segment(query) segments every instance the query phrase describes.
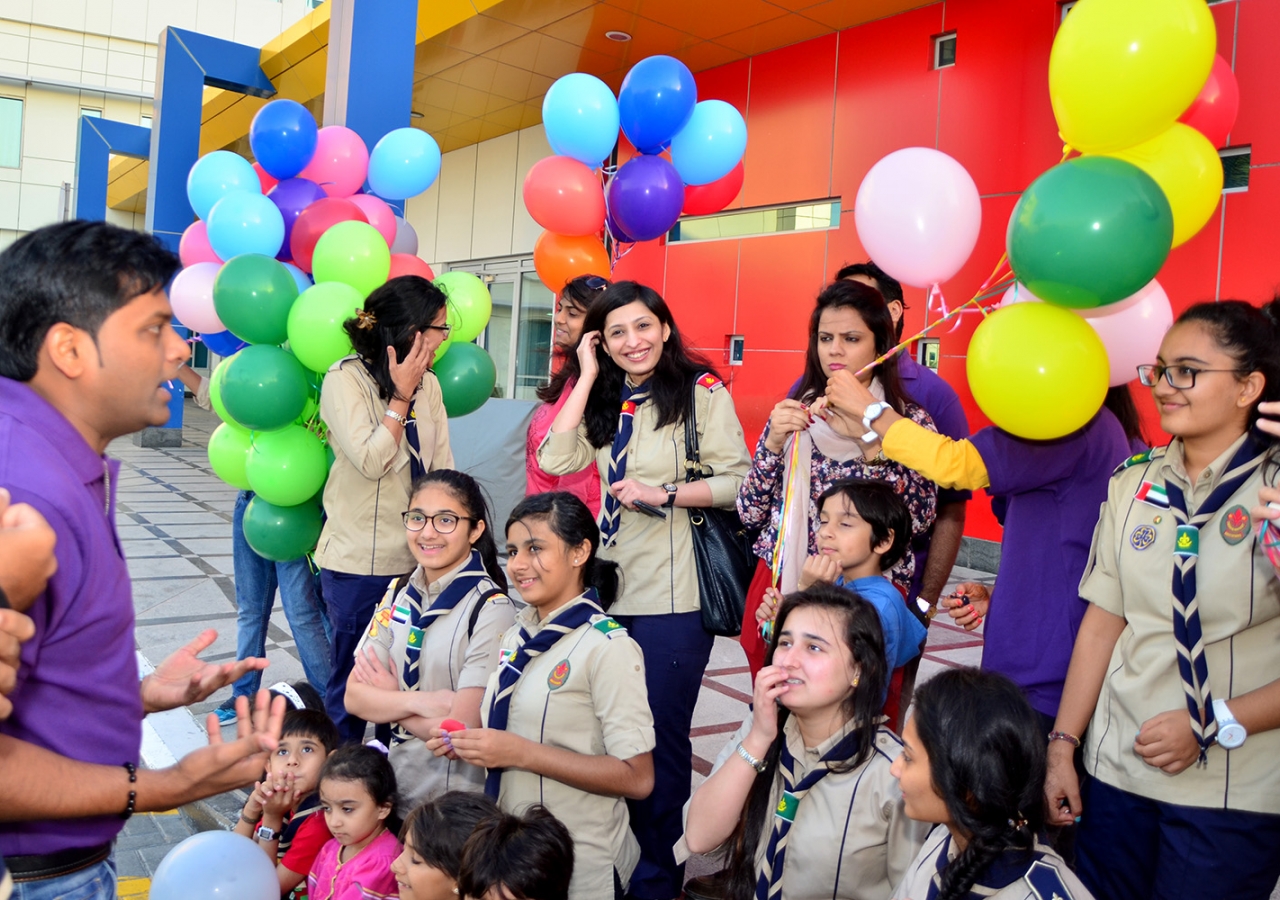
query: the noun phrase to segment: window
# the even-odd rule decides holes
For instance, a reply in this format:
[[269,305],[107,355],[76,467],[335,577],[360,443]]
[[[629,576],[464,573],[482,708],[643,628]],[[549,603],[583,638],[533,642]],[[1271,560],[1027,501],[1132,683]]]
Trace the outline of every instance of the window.
[[23,99],[0,97],[0,167],[17,168],[21,165],[21,146],[23,111]]
[[80,111],[82,117],[102,118],[102,110],[94,108],[84,108],[82,107]]
[[140,118],[140,124],[142,127],[150,129],[152,126],[152,116],[146,115],[142,115]]
[[951,32],[933,37],[933,59],[932,68],[939,69],[956,65],[956,49],[957,37],[956,32]]
[[1244,192],[1248,190],[1251,161],[1251,145],[1235,147],[1228,147],[1219,151],[1223,167],[1224,180],[1223,193]]
[[838,227],[840,215],[840,199],[833,199],[798,205],[737,211],[710,216],[681,219],[673,228],[667,237],[670,242],[729,239],[796,231],[823,230]]

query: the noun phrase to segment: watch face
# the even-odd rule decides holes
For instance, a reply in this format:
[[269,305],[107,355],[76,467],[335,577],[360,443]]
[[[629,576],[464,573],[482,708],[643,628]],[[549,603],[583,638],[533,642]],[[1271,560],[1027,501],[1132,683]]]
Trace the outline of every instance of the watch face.
[[1233,723],[1220,728],[1217,735],[1217,742],[1225,749],[1231,750],[1240,747],[1244,742],[1247,735],[1246,731],[1243,726],[1237,723]]

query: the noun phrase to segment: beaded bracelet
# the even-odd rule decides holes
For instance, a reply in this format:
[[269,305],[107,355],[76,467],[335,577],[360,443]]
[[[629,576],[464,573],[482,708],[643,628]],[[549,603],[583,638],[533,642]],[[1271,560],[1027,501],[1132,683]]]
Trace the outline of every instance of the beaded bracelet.
[[[136,790],[129,790],[128,802],[125,809],[120,815],[120,819],[127,820],[134,814],[136,805]],[[137,773],[135,764],[131,762],[126,762],[121,765],[127,770],[129,777],[129,782],[132,786],[137,783]]]
[[1063,741],[1068,743],[1077,749],[1081,746],[1081,742],[1079,738],[1069,733],[1055,730],[1048,733],[1048,741],[1051,743],[1055,741]]

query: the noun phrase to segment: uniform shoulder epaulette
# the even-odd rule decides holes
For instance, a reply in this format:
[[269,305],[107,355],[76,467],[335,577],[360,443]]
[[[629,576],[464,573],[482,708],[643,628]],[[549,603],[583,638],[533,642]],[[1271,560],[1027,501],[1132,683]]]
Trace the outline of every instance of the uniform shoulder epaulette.
[[1167,447],[1154,447],[1146,451],[1129,457],[1123,462],[1113,471],[1113,475],[1118,474],[1129,468],[1140,465],[1144,465],[1155,459],[1163,457],[1167,451]]
[[1023,877],[1034,895],[1039,900],[1073,900],[1073,896],[1056,867],[1041,860],[1036,860]]
[[627,631],[621,624],[614,619],[604,614],[598,614],[591,617],[590,622],[594,628],[610,638],[620,635],[626,635]]
[[707,372],[697,380],[696,384],[712,392],[724,387],[724,382],[713,373]]

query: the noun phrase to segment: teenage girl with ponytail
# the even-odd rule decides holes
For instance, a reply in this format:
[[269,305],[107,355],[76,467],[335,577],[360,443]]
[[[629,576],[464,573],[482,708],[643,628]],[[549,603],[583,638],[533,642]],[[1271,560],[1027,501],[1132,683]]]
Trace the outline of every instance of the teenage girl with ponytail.
[[483,707],[486,727],[442,734],[430,743],[438,754],[451,754],[489,770],[485,788],[504,811],[519,812],[532,803],[541,803],[566,825],[574,839],[574,863],[569,900],[593,900],[622,895],[639,858],[639,846],[630,829],[626,799],[644,799],[654,787],[654,726],[646,695],[643,657],[640,648],[606,612],[619,592],[617,564],[598,558],[599,530],[589,509],[574,495],[558,492],[529,496],[513,510],[507,524],[508,573],[527,605],[502,641],[502,663],[490,680]]
[[453,719],[470,727],[479,725],[481,701],[490,676],[498,665],[498,644],[515,619],[515,608],[506,594],[507,580],[498,562],[487,506],[477,483],[469,474],[442,468],[420,476],[413,484],[409,507],[402,515],[409,550],[418,564],[411,575],[391,581],[357,648],[354,668],[347,684],[345,700],[349,712],[374,723],[393,723],[390,757],[400,786],[398,811],[402,816],[421,802],[451,790],[482,790],[484,770],[463,760],[438,757],[424,744],[443,719]]
[[898,778],[908,817],[936,824],[893,896],[897,900],[1050,900],[1089,900],[1093,898],[1058,855],[1038,839],[1044,827],[1043,794],[1045,759],[1039,719],[1017,685],[1000,674],[972,669],[952,669],[935,676],[916,690],[912,715],[904,729],[902,754],[893,762],[892,773]]

